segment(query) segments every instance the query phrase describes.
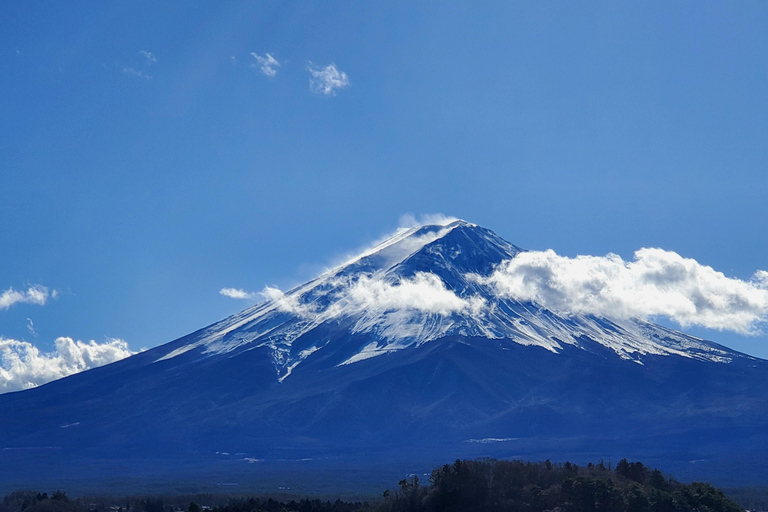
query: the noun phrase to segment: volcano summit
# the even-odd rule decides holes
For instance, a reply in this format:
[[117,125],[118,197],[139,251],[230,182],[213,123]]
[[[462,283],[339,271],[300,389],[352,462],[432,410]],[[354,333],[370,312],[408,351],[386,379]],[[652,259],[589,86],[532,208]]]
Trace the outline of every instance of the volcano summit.
[[[261,464],[279,463],[300,469],[310,464],[373,468],[386,463],[405,468],[462,457],[483,455],[591,461],[632,456],[684,474],[694,460],[699,474],[723,481],[746,461],[764,460],[768,427],[768,362],[640,319],[611,319],[595,315],[557,312],[499,291],[493,277],[500,267],[525,252],[486,229],[464,221],[406,229],[374,248],[288,292],[267,289],[268,300],[186,336],[118,362],[25,391],[0,395],[0,466],[17,468],[0,479],[1,486],[55,480],[74,471],[95,477],[123,467],[133,478],[170,468],[192,480],[215,466],[217,474],[242,474]],[[765,462],[748,470],[758,479],[767,474]]]

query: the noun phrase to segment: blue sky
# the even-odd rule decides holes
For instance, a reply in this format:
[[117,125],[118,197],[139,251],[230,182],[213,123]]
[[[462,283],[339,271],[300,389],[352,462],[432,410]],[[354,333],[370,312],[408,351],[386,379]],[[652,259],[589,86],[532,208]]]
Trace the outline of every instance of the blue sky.
[[[57,337],[101,342],[118,337],[135,350],[168,342],[247,306],[218,294],[225,286],[257,291],[270,284],[284,289],[314,276],[327,263],[395,229],[402,214],[440,212],[486,226],[518,246],[568,256],[617,254],[629,261],[641,247],[662,247],[744,281],[768,267],[768,30],[768,2],[585,2],[503,2],[196,3],[121,2],[107,3],[8,2],[0,22],[0,292],[45,286],[50,296],[43,305],[21,302],[0,310],[0,335],[51,350]],[[692,328],[689,332],[768,358],[768,338]],[[278,63],[263,71],[270,56]],[[330,90],[322,78],[334,75]]]

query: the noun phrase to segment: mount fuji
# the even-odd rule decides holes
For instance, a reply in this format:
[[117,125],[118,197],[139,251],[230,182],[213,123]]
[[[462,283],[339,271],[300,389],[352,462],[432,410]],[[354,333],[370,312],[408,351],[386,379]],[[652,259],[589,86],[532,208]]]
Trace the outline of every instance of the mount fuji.
[[680,473],[719,479],[765,478],[768,423],[768,362],[643,320],[557,313],[536,303],[498,294],[489,278],[496,269],[523,251],[486,229],[462,220],[407,229],[351,260],[286,293],[267,288],[268,300],[174,341],[122,360],[28,390],[0,395],[0,467],[14,469],[0,475],[0,487],[77,478],[159,477],[195,479],[244,475],[270,463],[292,468],[353,466],[369,470],[389,463],[403,469],[465,456],[525,457],[590,461],[631,456]]

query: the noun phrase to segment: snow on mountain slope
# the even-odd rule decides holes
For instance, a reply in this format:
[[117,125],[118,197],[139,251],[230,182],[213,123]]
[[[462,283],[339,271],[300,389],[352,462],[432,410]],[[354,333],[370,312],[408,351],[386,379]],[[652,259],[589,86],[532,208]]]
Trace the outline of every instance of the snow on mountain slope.
[[313,280],[285,293],[267,288],[268,300],[198,332],[193,338],[163,354],[156,361],[169,360],[187,352],[201,357],[266,347],[271,351],[276,377],[281,383],[308,358],[320,355],[331,340],[330,331],[344,329],[358,339],[357,345],[334,365],[344,366],[449,336],[479,337],[538,347],[557,353],[568,345],[592,351],[597,344],[641,365],[646,355],[673,355],[716,362],[728,362],[741,355],[714,344],[640,320],[610,320],[589,315],[559,315],[536,304],[499,296],[485,279],[501,263],[515,257],[521,250],[484,228],[460,220],[444,225],[430,225],[405,230]]

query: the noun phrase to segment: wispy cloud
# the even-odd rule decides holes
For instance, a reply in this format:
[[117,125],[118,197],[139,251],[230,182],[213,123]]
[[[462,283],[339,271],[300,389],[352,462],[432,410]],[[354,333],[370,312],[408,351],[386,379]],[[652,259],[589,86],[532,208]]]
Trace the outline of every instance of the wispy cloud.
[[49,353],[43,353],[34,345],[28,342],[0,337],[0,393],[27,389],[92,368],[104,365],[124,358],[134,354],[129,348],[126,342],[116,339],[109,340],[100,344],[92,340],[87,343],[67,337],[60,337],[55,340],[55,350]]
[[350,80],[345,72],[341,71],[333,64],[322,67],[309,62],[307,69],[311,75],[310,82],[310,90],[315,93],[319,94],[323,94],[327,96],[332,96],[336,94],[336,90],[350,87]]
[[259,67],[262,73],[266,76],[270,77],[274,77],[277,73],[276,68],[280,66],[280,64],[274,56],[270,53],[266,53],[265,56],[260,56],[259,54],[251,52],[251,54],[257,62],[250,66],[255,68]]
[[0,294],[0,310],[6,310],[16,304],[23,303],[39,305],[45,305],[49,298],[56,298],[56,292],[50,293],[47,287],[40,285],[32,285],[25,291],[18,291],[12,288],[6,290]]
[[140,50],[139,54],[145,57],[147,61],[148,64],[151,65],[157,63],[157,59],[155,55],[152,53],[144,50]]
[[423,214],[416,216],[411,213],[406,213],[400,217],[399,224],[400,228],[409,228],[430,225],[439,225],[444,226],[459,220],[457,217],[447,216],[441,213]]
[[312,317],[318,313],[317,309],[311,305],[301,303],[298,295],[287,295],[278,288],[267,286],[259,295],[264,299],[268,301],[274,302],[277,307],[280,311],[288,312],[304,318]]
[[123,74],[134,76],[148,80],[152,80],[152,76],[148,74],[142,70],[138,70],[132,67],[124,67],[122,70]]
[[35,329],[33,320],[31,318],[27,318],[27,328],[31,335],[35,337],[39,336]]
[[733,331],[742,334],[757,334],[768,318],[768,272],[759,271],[748,281],[728,277],[710,267],[671,251],[654,248],[644,248],[636,251],[633,261],[624,261],[619,255],[563,257],[551,250],[524,252],[503,263],[488,277],[473,276],[476,281],[490,286],[496,296],[536,302],[549,309],[566,314],[583,313],[615,318],[652,318],[657,315],[667,317],[683,327],[698,326],[712,329]]
[[222,288],[219,292],[220,295],[230,298],[234,299],[245,300],[253,300],[257,299],[262,298],[262,294],[253,292],[246,292],[245,290],[234,288]]

